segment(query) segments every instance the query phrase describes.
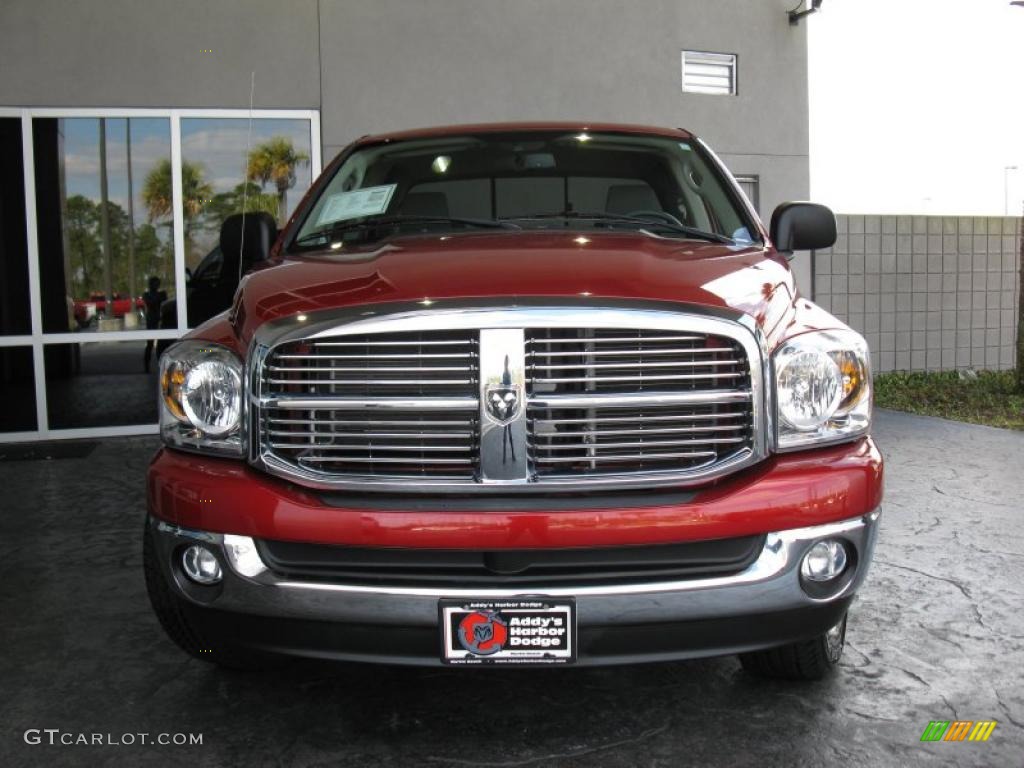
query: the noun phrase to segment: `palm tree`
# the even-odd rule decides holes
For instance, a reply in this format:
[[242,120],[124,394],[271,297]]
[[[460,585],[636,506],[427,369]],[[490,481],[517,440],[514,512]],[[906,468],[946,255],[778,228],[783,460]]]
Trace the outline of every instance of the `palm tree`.
[[236,213],[262,211],[276,217],[278,212],[278,198],[276,194],[264,192],[258,184],[248,181],[237,185],[233,190],[216,194],[210,201],[205,209],[205,216],[208,226],[219,228],[225,219],[229,216]]
[[[142,198],[147,208],[150,222],[171,215],[173,211],[172,194],[172,168],[170,159],[164,159],[159,162],[147,176],[143,187]],[[182,185],[184,217],[187,222],[199,216],[208,200],[212,198],[213,187],[203,179],[203,169],[201,165],[182,160]]]
[[[189,261],[193,247],[191,236],[194,221],[201,215],[205,206],[213,198],[213,186],[204,180],[203,167],[199,164],[192,163],[183,160],[181,165],[184,230],[186,246],[186,257]],[[150,223],[173,214],[172,186],[172,168],[170,159],[163,159],[146,176],[141,197],[147,209]]]
[[249,153],[247,171],[248,180],[257,181],[262,185],[272,182],[276,186],[278,197],[278,223],[283,226],[288,216],[287,191],[296,183],[296,168],[300,165],[309,165],[309,155],[296,150],[291,140],[282,136],[276,136],[255,148]]

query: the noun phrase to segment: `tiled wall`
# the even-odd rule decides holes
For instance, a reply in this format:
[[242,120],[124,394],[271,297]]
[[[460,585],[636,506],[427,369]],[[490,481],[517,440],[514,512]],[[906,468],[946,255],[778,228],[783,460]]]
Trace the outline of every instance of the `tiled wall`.
[[813,297],[816,302],[865,335],[871,349],[874,371],[915,371],[965,369],[1006,369],[1014,367],[1016,338],[1021,219],[1012,217],[960,217],[841,215],[837,217],[839,233],[835,247],[814,253]]

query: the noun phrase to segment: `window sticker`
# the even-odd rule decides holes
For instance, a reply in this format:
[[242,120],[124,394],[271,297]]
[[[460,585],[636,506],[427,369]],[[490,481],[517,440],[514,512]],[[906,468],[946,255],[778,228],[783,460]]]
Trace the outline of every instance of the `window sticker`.
[[339,221],[380,214],[386,211],[397,185],[391,184],[364,188],[331,195],[322,209],[317,221],[318,225]]

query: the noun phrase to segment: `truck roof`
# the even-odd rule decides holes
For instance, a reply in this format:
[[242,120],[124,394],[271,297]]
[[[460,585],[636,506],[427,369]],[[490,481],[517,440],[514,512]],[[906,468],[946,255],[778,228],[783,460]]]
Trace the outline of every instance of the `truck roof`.
[[356,142],[358,144],[471,134],[487,133],[551,131],[556,132],[589,132],[622,133],[644,135],[653,135],[679,139],[690,139],[694,137],[689,131],[679,128],[670,128],[621,123],[557,121],[547,122],[516,122],[461,124],[423,128],[387,133],[365,135]]

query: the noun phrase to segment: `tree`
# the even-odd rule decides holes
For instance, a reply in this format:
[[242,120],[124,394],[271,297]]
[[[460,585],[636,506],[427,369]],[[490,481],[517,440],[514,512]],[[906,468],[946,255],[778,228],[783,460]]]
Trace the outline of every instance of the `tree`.
[[[71,272],[70,283],[73,297],[86,299],[90,294],[98,292],[105,293],[106,273],[109,264],[112,291],[127,296],[130,286],[129,244],[131,229],[128,215],[120,205],[108,200],[106,206],[109,252],[105,252],[102,243],[103,204],[82,195],[73,195],[67,199],[65,216]],[[153,254],[160,244],[152,225],[145,225],[140,231],[136,252],[142,258],[153,261]]]
[[[170,159],[164,159],[159,162],[147,176],[143,186],[142,199],[147,208],[150,222],[173,214],[172,190],[172,168]],[[196,219],[202,212],[205,204],[212,197],[213,187],[203,179],[204,173],[202,165],[182,161],[182,174],[183,212],[186,220]]]
[[93,287],[91,280],[102,271],[102,253],[100,243],[96,235],[99,221],[98,216],[98,207],[88,198],[79,194],[68,198],[66,202],[66,224],[70,264],[72,268],[70,279],[72,295],[77,298],[86,298]]
[[300,165],[309,165],[309,155],[296,150],[291,140],[282,136],[276,136],[253,149],[248,156],[247,177],[250,181],[257,181],[262,185],[272,182],[276,187],[278,198],[278,223],[281,227],[286,222],[288,214],[287,199],[287,191],[296,183],[296,168]]
[[135,229],[134,242],[137,270],[142,277],[141,284],[144,286],[148,277],[155,276],[160,278],[163,284],[173,290],[173,246],[168,242],[162,242],[155,227],[147,222]]
[[[213,197],[213,186],[204,180],[204,172],[201,165],[182,160],[182,190],[184,227],[187,255],[192,251],[191,233],[195,222],[200,218],[205,206]],[[169,158],[160,161],[146,177],[142,193],[142,199],[147,208],[150,222],[173,215],[172,180],[172,167]]]
[[238,184],[233,190],[215,195],[207,206],[205,212],[205,225],[212,229],[218,229],[226,218],[235,213],[264,211],[276,217],[279,203],[276,195],[264,192],[258,184],[247,182],[242,184]]

